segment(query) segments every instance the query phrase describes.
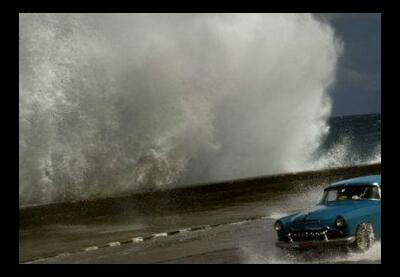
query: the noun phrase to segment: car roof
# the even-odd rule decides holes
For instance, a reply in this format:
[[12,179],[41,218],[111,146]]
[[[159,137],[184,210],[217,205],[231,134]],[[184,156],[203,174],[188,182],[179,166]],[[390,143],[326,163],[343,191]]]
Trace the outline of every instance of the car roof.
[[381,185],[381,175],[368,175],[370,176],[365,176],[349,179],[344,180],[334,183],[327,187],[327,188],[331,188],[341,186],[348,186],[367,185]]

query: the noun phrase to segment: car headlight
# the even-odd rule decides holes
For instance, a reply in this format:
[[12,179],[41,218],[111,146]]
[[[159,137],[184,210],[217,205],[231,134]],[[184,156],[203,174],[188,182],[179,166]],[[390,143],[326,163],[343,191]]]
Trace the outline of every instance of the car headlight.
[[279,231],[283,229],[283,224],[279,221],[277,221],[274,225],[274,227],[275,231]]
[[343,227],[345,225],[345,221],[342,217],[338,217],[335,221],[335,225],[338,227]]

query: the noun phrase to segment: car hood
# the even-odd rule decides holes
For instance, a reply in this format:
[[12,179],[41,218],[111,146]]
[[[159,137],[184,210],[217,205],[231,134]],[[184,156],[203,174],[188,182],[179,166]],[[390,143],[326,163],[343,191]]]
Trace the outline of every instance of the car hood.
[[321,204],[303,212],[298,213],[291,217],[290,222],[292,223],[304,221],[313,221],[317,220],[322,221],[332,221],[332,224],[338,215],[344,216],[346,212],[361,208],[370,205],[370,201],[360,200],[347,200],[345,201],[339,201],[331,202],[327,204]]

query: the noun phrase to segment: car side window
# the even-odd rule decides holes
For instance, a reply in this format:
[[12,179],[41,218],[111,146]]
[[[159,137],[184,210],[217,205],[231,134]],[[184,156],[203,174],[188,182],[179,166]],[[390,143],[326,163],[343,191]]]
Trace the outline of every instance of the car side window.
[[378,187],[374,186],[369,186],[371,187],[367,187],[364,192],[361,196],[361,198],[368,199],[380,199],[380,196]]
[[375,187],[372,188],[371,199],[380,199],[380,197],[379,188],[375,186]]
[[326,200],[327,202],[331,201],[335,201],[337,200],[337,196],[338,192],[336,189],[331,189],[333,190],[328,190],[327,197],[326,195]]

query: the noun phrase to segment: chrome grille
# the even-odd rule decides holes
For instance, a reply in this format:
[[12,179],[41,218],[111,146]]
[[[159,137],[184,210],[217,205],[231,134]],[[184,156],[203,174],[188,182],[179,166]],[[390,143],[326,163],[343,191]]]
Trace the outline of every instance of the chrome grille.
[[289,240],[294,241],[301,241],[320,240],[327,240],[328,238],[326,234],[327,231],[296,231],[288,234],[288,236]]
[[344,236],[343,232],[339,230],[325,229],[327,230],[310,230],[292,231],[288,233],[287,238],[288,241],[302,241],[321,240],[326,240],[339,238]]

